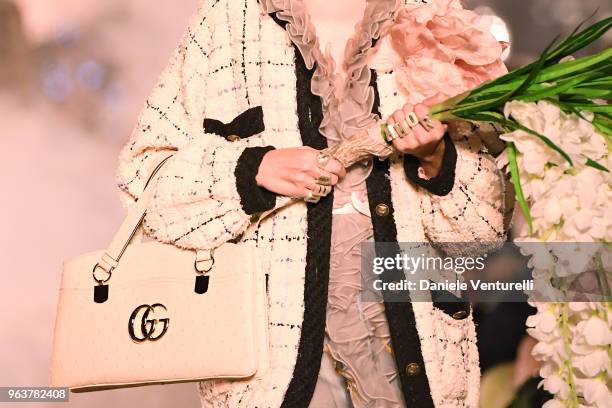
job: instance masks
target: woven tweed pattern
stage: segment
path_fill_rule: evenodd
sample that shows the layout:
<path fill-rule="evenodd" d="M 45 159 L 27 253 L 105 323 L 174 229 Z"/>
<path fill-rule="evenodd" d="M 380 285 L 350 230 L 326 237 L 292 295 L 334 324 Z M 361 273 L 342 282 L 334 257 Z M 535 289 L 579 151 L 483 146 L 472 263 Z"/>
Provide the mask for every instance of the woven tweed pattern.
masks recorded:
<path fill-rule="evenodd" d="M 278 148 L 302 145 L 296 102 L 295 51 L 286 34 L 269 16 L 263 15 L 256 0 L 202 0 L 168 65 L 146 102 L 130 140 L 121 153 L 117 177 L 124 204 L 130 207 L 143 191 L 148 165 L 160 152 L 171 150 L 178 151 L 165 167 L 156 185 L 153 203 L 145 218 L 145 231 L 156 239 L 186 248 L 212 248 L 230 239 L 256 242 L 268 279 L 270 346 L 270 368 L 262 377 L 246 381 L 206 381 L 198 384 L 202 405 L 206 407 L 280 407 L 292 378 L 298 354 L 303 321 L 308 219 L 307 206 L 302 202 L 277 200 L 277 211 L 263 220 L 257 228 L 251 228 L 251 217 L 242 210 L 234 175 L 237 160 L 246 147 L 272 145 Z M 501 239 L 497 215 L 480 210 L 483 191 L 474 194 L 468 181 L 472 171 L 480 168 L 473 161 L 489 162 L 482 152 L 471 154 L 457 146 L 465 170 L 458 169 L 456 189 L 464 179 L 470 199 L 458 189 L 446 197 L 436 198 L 407 181 L 400 162 L 393 163 L 390 170 L 397 236 L 400 241 L 435 239 L 451 242 L 463 239 L 466 225 L 474 222 L 476 240 Z M 468 353 L 462 355 L 469 365 L 445 364 L 431 337 L 434 323 L 445 326 L 444 316 L 419 311 L 419 307 L 432 308 L 430 303 L 415 305 L 415 314 L 433 398 L 437 406 L 477 406 L 469 402 L 477 391 L 479 378 L 472 322 L 467 320 L 460 339 L 442 339 Z M 205 133 L 202 126 L 205 117 L 228 123 L 243 111 L 261 105 L 266 129 L 260 134 L 232 142 L 214 134 Z M 385 74 L 380 74 L 378 82 L 383 116 L 401 104 L 394 97 Z M 440 390 L 442 368 L 446 378 L 465 376 L 465 367 L 469 367 L 469 376 L 459 393 Z M 481 164 L 479 176 L 486 180 L 482 185 L 499 186 L 497 174 Z M 454 214 L 451 209 L 464 208 L 468 203 L 474 207 Z M 462 399 L 457 397 L 462 391 L 470 397 Z M 487 223 L 491 225 L 496 232 L 483 228 Z M 438 330 L 437 335 L 454 335 Z"/>
<path fill-rule="evenodd" d="M 438 196 L 426 193 L 423 189 L 407 182 L 401 158 L 393 160 L 390 168 L 395 216 L 398 233 L 397 238 L 399 242 L 412 242 L 429 241 L 442 243 L 445 251 L 453 254 L 466 252 L 466 241 L 485 243 L 487 248 L 500 246 L 505 240 L 503 225 L 504 180 L 491 157 L 475 134 L 466 133 L 452 136 L 458 153 L 454 187 L 448 195 Z M 466 319 L 457 321 L 427 302 L 414 302 L 413 306 L 431 392 L 436 407 L 477 407 L 479 399 L 479 381 L 480 373 L 474 323 L 471 315 Z M 385 117 L 402 105 L 402 96 L 396 92 L 394 72 L 378 72 L 378 86 L 381 97 L 380 112 Z"/>

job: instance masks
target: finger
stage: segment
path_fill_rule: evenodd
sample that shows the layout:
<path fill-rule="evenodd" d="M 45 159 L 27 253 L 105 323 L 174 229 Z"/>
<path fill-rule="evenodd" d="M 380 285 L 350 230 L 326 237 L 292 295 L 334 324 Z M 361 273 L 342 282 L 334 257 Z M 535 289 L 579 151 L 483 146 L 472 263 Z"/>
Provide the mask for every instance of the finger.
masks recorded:
<path fill-rule="evenodd" d="M 332 187 L 330 186 L 326 186 L 320 185 L 318 184 L 312 191 L 314 195 L 321 197 L 325 197 L 326 196 L 332 191 Z"/>
<path fill-rule="evenodd" d="M 331 174 L 331 185 L 334 186 L 339 182 L 339 177 L 337 175 L 333 174 Z"/>
<path fill-rule="evenodd" d="M 429 132 L 434 130 L 438 124 L 442 123 L 441 122 L 437 120 L 431 118 L 429 114 L 429 109 L 426 105 L 422 104 L 418 104 L 415 108 L 415 112 L 417 115 L 419 119 L 428 118 L 429 123 L 432 125 L 431 129 L 430 127 L 424 129 Z"/>
<path fill-rule="evenodd" d="M 418 129 L 417 135 L 418 139 L 421 144 L 426 144 L 436 142 L 442 139 L 445 133 L 445 125 L 439 122 L 436 122 L 433 129 L 429 131 L 421 126 L 423 125 L 418 125 Z"/>
<path fill-rule="evenodd" d="M 422 118 L 428 115 L 429 115 L 429 109 L 427 105 L 423 104 L 418 104 L 414 107 L 414 111 L 420 119 L 421 118 Z"/>
<path fill-rule="evenodd" d="M 306 188 L 299 186 L 295 183 L 291 181 L 282 181 L 277 184 L 278 190 L 283 192 L 283 195 L 296 198 L 303 198 L 307 196 L 308 192 Z"/>
<path fill-rule="evenodd" d="M 315 189 L 316 185 L 316 179 L 311 175 L 307 173 L 300 173 L 296 178 L 295 182 L 297 186 L 311 190 Z"/>
<path fill-rule="evenodd" d="M 447 126 L 438 121 L 436 121 L 434 127 L 430 133 L 431 137 L 432 136 L 433 140 L 439 140 L 443 137 L 446 132 L 446 128 Z"/>
<path fill-rule="evenodd" d="M 407 104 L 409 103 L 405 104 L 403 108 L 402 109 L 405 115 L 408 115 L 409 113 L 414 111 L 414 106 L 411 104 Z"/>
<path fill-rule="evenodd" d="M 430 106 L 443 102 L 451 97 L 443 93 L 439 92 L 433 96 L 424 100 L 423 103 L 428 106 Z"/>
<path fill-rule="evenodd" d="M 416 141 L 419 146 L 428 143 L 429 139 L 429 132 L 426 130 L 419 124 L 419 125 L 415 126 L 412 130 Z"/>
<path fill-rule="evenodd" d="M 299 191 L 299 195 L 295 196 L 298 197 L 303 198 L 307 198 L 314 194 L 312 192 L 310 189 L 302 188 L 301 188 L 297 191 Z"/>
<path fill-rule="evenodd" d="M 315 179 L 311 178 L 310 178 L 306 180 L 305 181 L 302 185 L 302 187 L 304 187 L 311 191 L 315 191 L 317 188 L 317 184 Z"/>
<path fill-rule="evenodd" d="M 346 173 L 346 169 L 344 167 L 338 160 L 332 159 L 325 165 L 325 170 L 329 171 L 330 173 L 334 174 L 340 178 L 344 177 Z"/>
<path fill-rule="evenodd" d="M 338 176 L 332 173 L 317 166 L 312 172 L 308 173 L 313 176 L 316 182 L 320 184 L 324 184 L 333 186 L 333 185 L 337 184 L 338 180 Z"/>
<path fill-rule="evenodd" d="M 400 138 L 393 140 L 393 146 L 399 151 L 403 153 L 408 153 L 412 151 L 419 146 L 419 142 L 416 139 L 414 134 L 411 132 L 403 138 Z"/>
<path fill-rule="evenodd" d="M 394 112 L 392 116 L 394 120 L 394 123 L 399 123 L 403 121 L 405 117 L 405 114 L 403 110 L 398 110 Z"/>

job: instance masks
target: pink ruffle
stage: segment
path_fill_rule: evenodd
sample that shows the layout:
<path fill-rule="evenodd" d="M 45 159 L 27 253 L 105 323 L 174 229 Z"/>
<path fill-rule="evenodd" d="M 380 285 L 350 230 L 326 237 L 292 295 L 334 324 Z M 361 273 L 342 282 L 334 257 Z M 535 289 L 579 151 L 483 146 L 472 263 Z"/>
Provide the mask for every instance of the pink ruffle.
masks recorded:
<path fill-rule="evenodd" d="M 332 216 L 332 239 L 330 251 L 330 277 L 326 319 L 326 350 L 332 356 L 337 372 L 346 379 L 353 405 L 357 407 L 396 408 L 404 406 L 399 385 L 399 379 L 393 356 L 390 351 L 390 336 L 384 312 L 384 305 L 380 302 L 363 302 L 358 298 L 363 294 L 361 280 L 361 243 L 372 237 L 372 226 L 369 217 L 359 213 Z M 396 0 L 368 0 L 363 20 L 359 24 L 353 38 L 347 43 L 345 51 L 346 78 L 336 73 L 333 57 L 321 50 L 314 28 L 302 0 L 260 0 L 266 13 L 276 12 L 277 17 L 287 23 L 286 30 L 291 40 L 299 50 L 308 68 L 316 67 L 311 83 L 311 91 L 322 99 L 323 117 L 319 130 L 330 146 L 367 128 L 378 118 L 372 112 L 374 101 L 374 89 L 370 86 L 371 72 L 367 62 L 367 51 L 372 47 L 373 39 L 379 37 L 386 23 L 390 23 L 400 3 Z M 347 171 L 347 175 L 334 191 L 334 208 L 341 207 L 355 198 L 367 203 L 367 193 L 364 180 L 368 176 L 372 162 L 355 164 Z"/>
<path fill-rule="evenodd" d="M 335 65 L 331 55 L 322 52 L 314 27 L 306 10 L 303 0 L 261 0 L 265 13 L 277 12 L 277 17 L 287 23 L 286 30 L 292 41 L 300 51 L 307 67 L 311 69 L 316 65 L 311 84 L 312 93 L 322 98 L 324 116 L 319 130 L 332 144 L 368 128 L 377 118 L 372 112 L 374 101 L 374 91 L 370 85 L 371 72 L 367 64 L 367 51 L 372 47 L 373 39 L 379 37 L 386 22 L 390 23 L 397 9 L 398 0 L 368 0 L 363 19 L 359 24 L 355 36 L 348 41 L 346 49 L 346 77 L 343 81 L 335 71 Z M 334 91 L 339 83 L 343 83 L 343 91 L 340 98 Z"/>

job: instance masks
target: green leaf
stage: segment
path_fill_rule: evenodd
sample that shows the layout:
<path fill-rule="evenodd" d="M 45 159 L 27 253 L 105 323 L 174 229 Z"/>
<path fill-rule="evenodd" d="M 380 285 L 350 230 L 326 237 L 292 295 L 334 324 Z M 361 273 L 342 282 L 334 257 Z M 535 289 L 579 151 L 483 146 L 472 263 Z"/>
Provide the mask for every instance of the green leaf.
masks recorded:
<path fill-rule="evenodd" d="M 593 77 L 594 73 L 588 72 L 583 74 L 572 77 L 567 80 L 558 82 L 557 84 L 549 86 L 537 91 L 527 93 L 523 95 L 518 95 L 516 99 L 526 102 L 533 102 L 552 97 L 574 88 L 581 83 Z"/>
<path fill-rule="evenodd" d="M 549 66 L 542 69 L 533 82 L 530 89 L 536 84 L 540 84 L 555 81 L 560 78 L 564 78 L 591 73 L 594 77 L 587 80 L 590 82 L 602 81 L 603 85 L 606 85 L 605 81 L 612 81 L 612 50 L 611 48 L 594 55 L 580 58 L 562 63 Z M 498 96 L 504 91 L 510 91 L 515 89 L 528 78 L 525 74 L 503 83 L 482 87 L 478 87 L 473 90 L 470 95 L 461 101 L 462 104 L 468 104 L 472 102 L 484 99 L 490 99 L 492 95 Z"/>
<path fill-rule="evenodd" d="M 465 119 L 476 121 L 493 122 L 497 123 L 512 131 L 517 130 L 521 130 L 537 137 L 545 143 L 549 147 L 557 152 L 573 167 L 573 161 L 567 153 L 547 137 L 521 124 L 515 120 L 506 119 L 502 114 L 491 112 L 482 112 L 480 113 L 474 113 L 464 116 L 459 116 Z"/>
<path fill-rule="evenodd" d="M 607 139 L 612 138 L 612 118 L 608 117 L 605 113 L 595 113 L 592 122 L 585 118 L 581 111 L 576 109 L 572 106 L 564 102 L 559 101 L 554 99 L 547 100 L 556 105 L 563 111 L 567 113 L 575 114 L 585 121 L 592 123 L 595 128 Z"/>
<path fill-rule="evenodd" d="M 605 172 L 610 172 L 606 167 L 595 161 L 589 158 L 587 158 L 586 163 L 586 165 Z"/>
<path fill-rule="evenodd" d="M 533 235 L 533 224 L 529 206 L 524 196 L 521 184 L 517 158 L 517 151 L 514 143 L 510 142 L 507 145 L 510 171 L 511 173 L 511 180 L 514 186 L 515 192 L 515 196 L 524 215 L 528 224 L 529 230 L 529 234 Z"/>
<path fill-rule="evenodd" d="M 528 75 L 519 83 L 517 87 L 513 87 L 506 93 L 498 97 L 486 100 L 476 106 L 469 108 L 472 110 L 477 109 L 481 110 L 504 105 L 509 100 L 515 95 L 519 95 L 532 84 L 544 66 L 547 56 L 549 50 L 557 40 L 556 37 L 547 47 L 541 55 L 535 64 L 532 64 L 532 67 Z M 478 88 L 472 91 L 471 96 L 479 93 Z M 465 109 L 459 104 L 457 108 L 460 109 Z"/>
<path fill-rule="evenodd" d="M 558 37 L 556 37 L 546 48 L 542 53 L 540 57 L 536 62 L 525 80 L 519 87 L 512 91 L 507 94 L 506 101 L 511 99 L 515 95 L 520 95 L 524 90 L 528 88 L 531 83 L 533 83 L 538 75 L 542 70 L 546 62 L 549 50 L 557 41 Z"/>
<path fill-rule="evenodd" d="M 608 17 L 590 26 L 578 33 L 572 35 L 562 42 L 554 49 L 550 52 L 550 58 L 559 59 L 572 54 L 584 48 L 605 34 L 612 26 L 612 17 Z"/>
<path fill-rule="evenodd" d="M 565 105 L 579 111 L 602 112 L 600 113 L 612 114 L 612 105 L 602 105 L 591 103 L 576 103 L 566 102 Z"/>
<path fill-rule="evenodd" d="M 599 38 L 607 32 L 612 26 L 612 17 L 609 17 L 590 26 L 577 34 L 576 31 L 552 50 L 545 56 L 545 65 L 548 65 L 585 47 Z M 471 92 L 476 95 L 498 85 L 511 82 L 522 76 L 532 72 L 534 68 L 540 61 L 539 58 L 537 61 L 512 71 L 507 74 L 493 80 L 480 85 Z"/>
<path fill-rule="evenodd" d="M 563 150 L 559 147 L 547 137 L 517 122 L 518 129 L 519 129 L 531 134 L 537 137 L 545 143 L 549 147 L 556 151 L 572 166 L 573 166 L 572 160 L 568 154 Z"/>
<path fill-rule="evenodd" d="M 602 89 L 581 87 L 577 87 L 573 89 L 569 89 L 562 91 L 563 95 L 568 95 L 568 96 L 585 98 L 590 99 L 612 99 L 612 89 Z"/>
<path fill-rule="evenodd" d="M 605 123 L 600 122 L 596 120 L 593 121 L 593 126 L 609 140 L 611 140 L 612 138 L 612 127 Z"/>

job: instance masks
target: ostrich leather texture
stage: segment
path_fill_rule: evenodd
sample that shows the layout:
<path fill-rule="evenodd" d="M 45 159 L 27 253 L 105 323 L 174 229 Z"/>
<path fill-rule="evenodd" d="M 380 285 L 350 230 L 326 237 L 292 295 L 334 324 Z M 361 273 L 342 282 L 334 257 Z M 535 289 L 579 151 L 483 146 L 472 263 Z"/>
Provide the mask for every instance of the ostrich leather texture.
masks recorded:
<path fill-rule="evenodd" d="M 64 263 L 55 328 L 51 372 L 51 386 L 68 386 L 74 392 L 163 383 L 197 381 L 207 379 L 254 379 L 264 375 L 268 364 L 268 345 L 265 277 L 255 254 L 254 245 L 226 243 L 215 249 L 212 269 L 207 273 L 209 284 L 205 293 L 195 293 L 196 257 L 204 270 L 209 267 L 209 253 L 202 253 L 155 241 L 140 242 L 134 236 L 142 221 L 150 193 L 142 196 L 136 206 L 132 208 L 108 250 L 83 254 Z M 94 287 L 98 285 L 92 277 L 92 271 L 97 263 L 104 268 L 96 271 L 98 279 L 107 279 L 109 266 L 114 268 L 108 282 L 108 299 L 100 303 L 94 302 Z"/>

